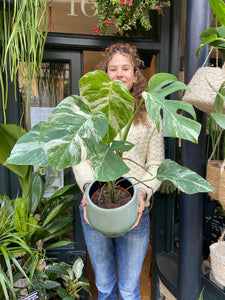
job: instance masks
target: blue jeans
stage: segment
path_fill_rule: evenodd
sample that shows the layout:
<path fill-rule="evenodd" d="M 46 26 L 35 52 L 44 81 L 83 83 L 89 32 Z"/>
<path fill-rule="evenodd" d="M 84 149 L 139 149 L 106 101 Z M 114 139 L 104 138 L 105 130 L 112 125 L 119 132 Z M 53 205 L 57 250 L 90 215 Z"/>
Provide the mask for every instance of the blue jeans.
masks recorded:
<path fill-rule="evenodd" d="M 86 245 L 95 275 L 96 286 L 98 290 L 98 300 L 118 300 L 120 295 L 121 300 L 140 300 L 139 280 L 144 259 L 148 248 L 149 238 L 149 219 L 148 207 L 145 208 L 144 213 L 138 226 L 124 234 L 123 236 L 115 238 L 108 238 L 97 231 L 87 224 L 83 217 L 83 209 L 80 204 L 80 213 Z M 117 270 L 118 272 L 118 281 L 117 278 Z"/>

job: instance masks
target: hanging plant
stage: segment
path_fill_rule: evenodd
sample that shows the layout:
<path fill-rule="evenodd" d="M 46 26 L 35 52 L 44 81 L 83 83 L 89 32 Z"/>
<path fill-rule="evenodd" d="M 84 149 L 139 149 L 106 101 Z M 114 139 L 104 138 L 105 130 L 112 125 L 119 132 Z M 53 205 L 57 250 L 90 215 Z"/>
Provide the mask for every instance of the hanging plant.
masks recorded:
<path fill-rule="evenodd" d="M 24 75 L 27 85 L 27 101 L 29 101 L 31 94 L 35 73 L 41 71 L 41 63 L 43 55 L 44 46 L 47 35 L 47 9 L 46 0 L 26 0 L 14 1 L 13 6 L 9 5 L 9 1 L 5 0 L 2 0 L 2 9 L 0 12 L 1 48 L 2 50 L 0 66 L 1 70 L 0 75 L 0 79 L 2 94 L 2 107 L 4 119 L 4 123 L 6 123 L 6 115 L 8 92 L 8 74 L 16 89 L 16 84 L 18 72 L 19 70 L 23 76 Z"/>
<path fill-rule="evenodd" d="M 95 31 L 95 34 L 100 33 L 104 35 L 108 29 L 109 25 L 115 25 L 118 31 L 122 35 L 126 35 L 126 32 L 130 31 L 135 28 L 136 29 L 140 26 L 142 26 L 144 30 L 149 31 L 151 28 L 150 18 L 149 14 L 152 10 L 156 11 L 160 14 L 165 14 L 167 10 L 166 10 L 170 5 L 170 1 L 154 0 L 94 0 L 95 4 L 94 8 L 97 9 L 98 15 L 98 20 L 97 27 L 92 29 Z"/>

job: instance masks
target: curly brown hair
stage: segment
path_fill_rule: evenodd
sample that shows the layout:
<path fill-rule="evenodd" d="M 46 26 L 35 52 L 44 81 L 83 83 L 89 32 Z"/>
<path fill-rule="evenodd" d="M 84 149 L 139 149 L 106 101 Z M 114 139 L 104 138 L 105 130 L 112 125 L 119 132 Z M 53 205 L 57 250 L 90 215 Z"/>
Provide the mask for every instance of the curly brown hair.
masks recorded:
<path fill-rule="evenodd" d="M 134 83 L 132 88 L 131 91 L 130 91 L 135 100 L 135 105 L 134 109 L 135 111 L 137 107 L 142 99 L 142 92 L 146 90 L 147 90 L 147 81 L 143 75 L 141 71 L 141 70 L 144 66 L 144 62 L 140 59 L 139 55 L 138 55 L 136 47 L 129 44 L 127 44 L 117 43 L 112 45 L 104 51 L 104 58 L 102 62 L 98 65 L 98 69 L 99 69 L 107 73 L 108 65 L 113 56 L 117 53 L 124 55 L 129 56 L 133 65 L 134 69 L 134 73 L 137 75 L 137 79 L 136 83 Z M 138 124 L 140 122 L 145 123 L 146 119 L 146 109 L 144 103 L 143 103 L 138 112 L 134 120 L 134 124 Z"/>

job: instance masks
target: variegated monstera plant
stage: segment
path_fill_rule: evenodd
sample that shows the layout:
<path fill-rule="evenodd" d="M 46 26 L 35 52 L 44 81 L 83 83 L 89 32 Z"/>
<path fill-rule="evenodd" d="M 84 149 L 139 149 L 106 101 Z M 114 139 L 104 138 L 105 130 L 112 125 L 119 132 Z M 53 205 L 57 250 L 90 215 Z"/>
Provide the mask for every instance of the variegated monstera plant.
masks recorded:
<path fill-rule="evenodd" d="M 135 114 L 133 111 L 135 102 L 124 84 L 118 81 L 112 82 L 106 73 L 99 70 L 85 74 L 79 81 L 81 96 L 74 95 L 66 98 L 53 110 L 47 122 L 41 122 L 33 127 L 30 131 L 20 138 L 15 145 L 7 162 L 13 164 L 46 166 L 50 165 L 56 170 L 66 168 L 78 164 L 83 160 L 90 159 L 95 173 L 95 179 L 99 181 L 112 181 L 127 173 L 129 169 L 120 153 L 130 150 L 134 146 L 125 140 Z M 181 89 L 189 89 L 184 83 L 178 81 L 173 75 L 165 73 L 158 73 L 151 78 L 148 85 L 148 91 L 143 92 L 143 101 L 145 101 L 146 109 L 159 131 L 160 124 L 160 114 L 162 110 L 163 120 L 163 131 L 167 135 L 184 139 L 197 143 L 201 125 L 195 119 L 195 112 L 192 106 L 188 103 L 175 100 L 166 100 L 167 96 Z M 167 159 L 160 164 L 156 177 L 161 181 L 169 180 L 182 191 L 189 194 L 214 191 L 208 182 L 197 174 L 171 160 Z M 179 114 L 177 110 L 183 110 L 189 113 L 194 119 L 187 118 Z M 127 129 L 119 141 L 114 139 L 125 126 Z"/>

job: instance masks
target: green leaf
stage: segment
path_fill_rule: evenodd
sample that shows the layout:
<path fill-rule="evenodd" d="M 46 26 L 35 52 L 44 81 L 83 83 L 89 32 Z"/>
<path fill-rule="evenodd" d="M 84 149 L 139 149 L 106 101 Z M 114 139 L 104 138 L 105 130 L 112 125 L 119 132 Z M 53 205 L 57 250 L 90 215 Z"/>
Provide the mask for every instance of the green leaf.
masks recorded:
<path fill-rule="evenodd" d="M 70 300 L 74 300 L 74 298 L 70 297 L 69 293 L 63 288 L 61 287 L 57 289 L 57 295 L 59 296 L 64 300 L 67 298 Z"/>
<path fill-rule="evenodd" d="M 78 279 L 82 276 L 82 272 L 84 267 L 84 265 L 83 261 L 79 256 L 74 263 L 72 268 L 75 275 L 75 278 Z"/>
<path fill-rule="evenodd" d="M 44 185 L 43 180 L 40 174 L 36 172 L 35 171 L 32 175 L 32 179 L 30 188 L 28 196 L 28 212 L 29 214 L 33 214 L 36 210 L 41 201 L 44 191 Z"/>
<path fill-rule="evenodd" d="M 88 139 L 90 143 L 98 143 L 105 134 L 107 130 L 107 122 L 105 116 L 100 112 L 93 113 L 89 107 L 87 102 L 84 98 L 77 96 L 70 96 L 63 100 L 51 113 L 48 121 L 41 129 L 41 139 L 44 144 L 43 147 L 49 162 L 53 168 L 53 169 L 58 170 L 75 165 L 88 158 L 89 154 L 85 144 L 86 140 Z"/>
<path fill-rule="evenodd" d="M 210 114 L 212 117 L 221 128 L 225 129 L 225 115 L 221 113 L 210 113 Z"/>
<path fill-rule="evenodd" d="M 26 232 L 31 232 L 35 231 L 37 223 L 37 221 L 33 216 L 28 213 L 28 205 L 27 201 L 23 198 L 17 198 L 15 201 L 15 206 L 14 204 L 15 210 L 15 216 L 14 227 L 19 231 Z"/>
<path fill-rule="evenodd" d="M 88 73 L 81 78 L 79 83 L 80 91 L 81 95 L 85 97 L 89 102 L 93 111 L 99 111 L 103 112 L 106 117 L 109 124 L 108 130 L 106 134 L 103 139 L 103 142 L 107 144 L 111 143 L 124 126 L 125 127 L 132 116 L 135 102 L 135 100 L 127 89 L 126 85 L 119 81 L 111 81 L 109 77 L 105 72 L 97 70 L 98 71 L 90 72 Z"/>
<path fill-rule="evenodd" d="M 145 99 L 145 103 L 147 111 L 159 131 L 160 127 L 160 111 L 163 110 L 163 132 L 168 135 L 172 137 L 177 137 L 191 141 L 197 143 L 198 138 L 201 128 L 201 124 L 189 118 L 185 117 L 178 113 L 178 110 L 183 110 L 187 112 L 195 119 L 196 117 L 195 111 L 191 104 L 183 101 L 171 100 L 166 99 L 167 96 L 182 89 L 188 90 L 188 87 L 184 83 L 177 81 L 176 77 L 170 74 L 164 73 L 158 73 L 151 77 L 148 86 L 148 92 L 143 92 L 143 98 Z"/>
<path fill-rule="evenodd" d="M 215 111 L 219 113 L 223 113 L 223 108 L 225 101 L 225 82 L 223 82 L 220 87 L 219 91 L 215 91 L 217 92 L 217 94 L 214 105 Z"/>
<path fill-rule="evenodd" d="M 28 166 L 20 166 L 8 164 L 6 161 L 10 155 L 11 151 L 13 148 L 17 140 L 26 133 L 26 130 L 19 126 L 12 124 L 0 124 L 0 138 L 1 142 L 0 153 L 0 163 L 15 173 L 19 176 L 23 178 L 25 177 L 28 171 Z"/>
<path fill-rule="evenodd" d="M 209 28 L 203 31 L 200 36 L 202 43 L 198 48 L 196 52 L 196 56 L 198 57 L 201 48 L 206 45 L 210 45 L 211 46 L 219 49 L 224 52 L 225 48 L 225 29 L 222 25 L 221 27 L 215 28 L 216 27 Z"/>
<path fill-rule="evenodd" d="M 73 242 L 69 241 L 62 241 L 54 243 L 49 246 L 48 246 L 44 249 L 48 250 L 58 247 L 69 245 L 73 244 Z"/>
<path fill-rule="evenodd" d="M 37 242 L 37 241 L 42 240 L 47 236 L 48 238 L 49 234 L 49 231 L 45 228 L 42 226 L 37 228 L 36 228 L 34 232 L 31 234 L 30 239 L 30 244 L 33 245 Z"/>
<path fill-rule="evenodd" d="M 47 265 L 46 269 L 45 269 L 47 273 L 56 274 L 63 275 L 61 274 L 68 275 L 67 269 L 71 267 L 68 264 L 64 263 L 55 263 L 53 264 Z"/>
<path fill-rule="evenodd" d="M 128 167 L 120 157 L 117 153 L 117 151 L 122 151 L 123 149 L 131 146 L 130 143 L 129 143 L 122 141 L 114 141 L 111 145 L 111 147 L 107 147 L 104 143 L 98 145 L 99 147 L 99 151 L 93 152 L 92 155 L 91 160 L 95 175 L 95 180 L 102 181 L 111 181 L 116 179 L 120 177 L 129 172 L 130 169 Z"/>
<path fill-rule="evenodd" d="M 221 24 L 221 25 L 225 26 L 225 21 L 224 17 L 225 13 L 225 5 L 223 1 L 221 0 L 209 0 L 210 5 L 217 18 Z"/>
<path fill-rule="evenodd" d="M 189 194 L 193 194 L 203 192 L 210 192 L 208 191 L 214 192 L 214 191 L 211 185 L 203 178 L 196 173 L 187 168 L 182 166 L 171 160 L 167 159 L 161 163 L 158 169 L 157 174 L 157 179 L 160 181 L 168 180 L 172 182 L 175 186 L 183 192 Z"/>
<path fill-rule="evenodd" d="M 53 201 L 62 198 L 60 197 L 65 197 L 67 195 L 77 194 L 80 193 L 80 190 L 78 185 L 76 184 L 72 184 L 70 185 L 66 185 L 58 190 L 52 195 L 49 197 L 46 203 L 47 204 L 51 203 Z"/>
<path fill-rule="evenodd" d="M 39 141 L 40 129 L 41 125 L 46 122 L 40 122 L 34 126 L 28 133 L 19 138 L 14 147 L 12 150 L 11 154 L 7 161 L 7 163 L 9 163 L 19 165 L 29 165 L 48 166 L 49 164 L 46 158 L 45 152 L 43 150 Z"/>

